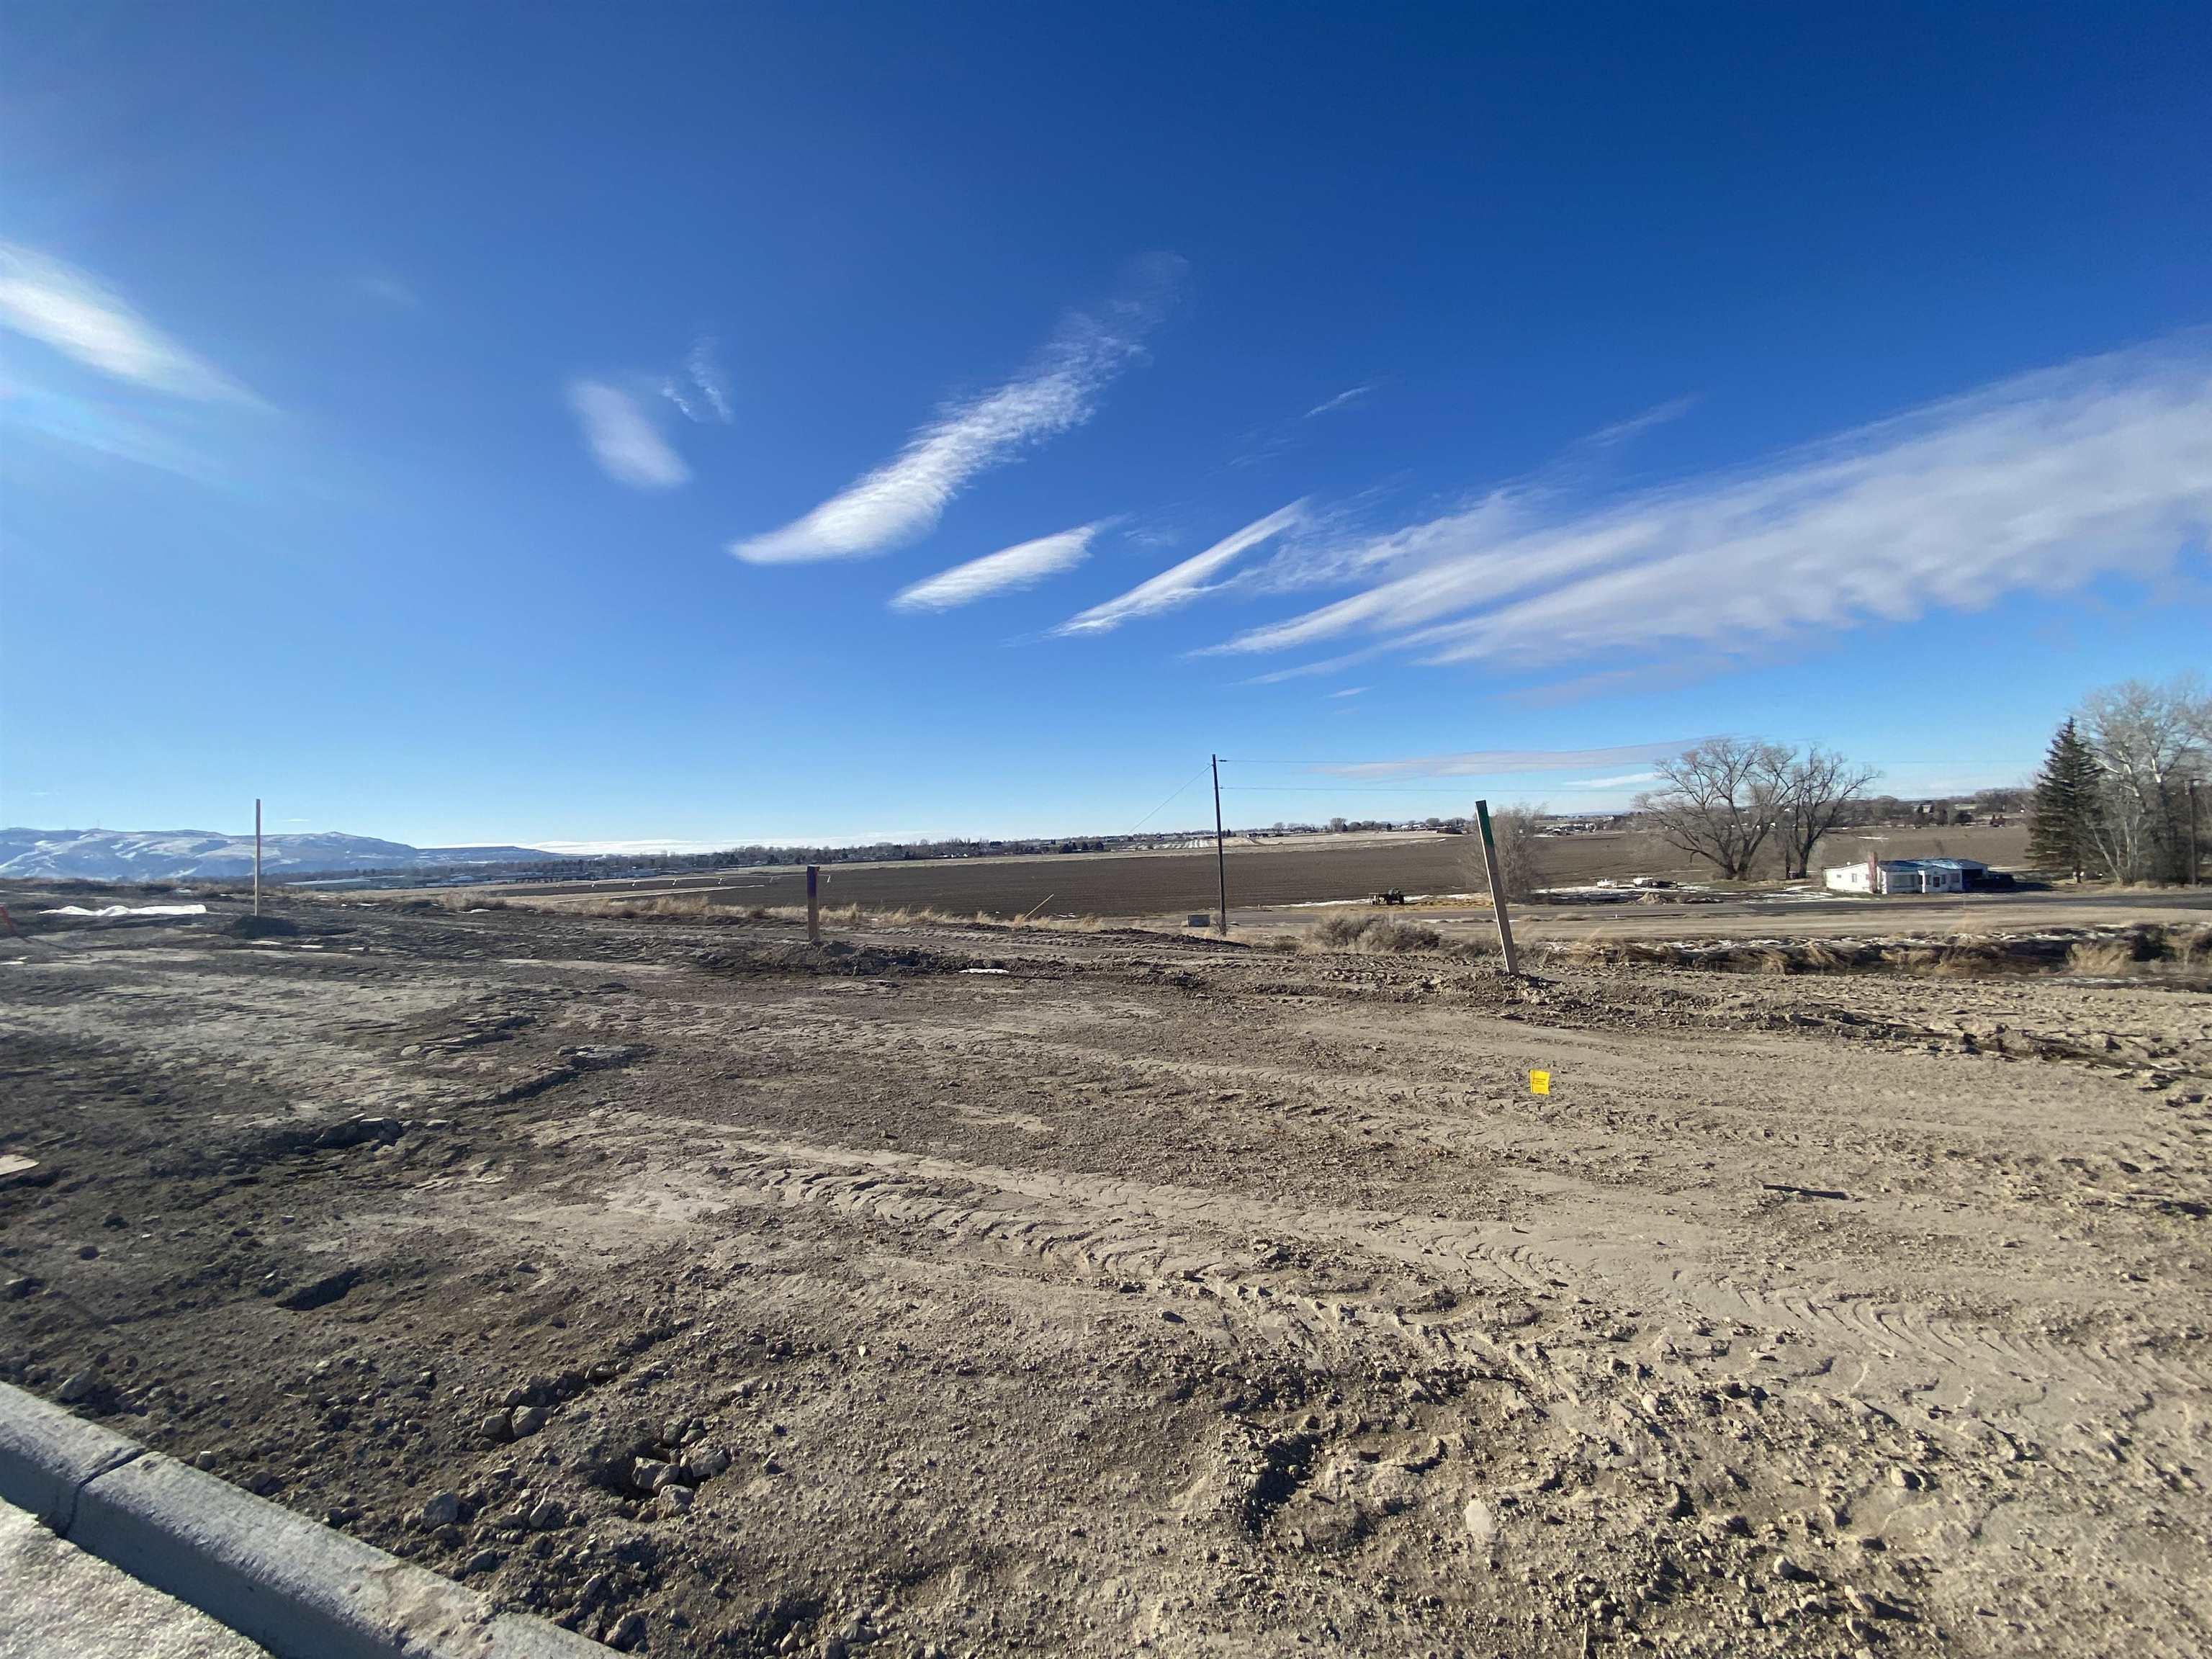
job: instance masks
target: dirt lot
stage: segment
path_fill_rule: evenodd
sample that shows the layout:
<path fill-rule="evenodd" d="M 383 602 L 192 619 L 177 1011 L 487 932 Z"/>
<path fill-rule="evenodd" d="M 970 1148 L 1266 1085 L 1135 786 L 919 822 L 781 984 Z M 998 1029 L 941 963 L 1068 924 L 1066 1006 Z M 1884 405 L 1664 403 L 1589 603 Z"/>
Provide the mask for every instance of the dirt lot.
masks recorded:
<path fill-rule="evenodd" d="M 806 946 L 790 927 L 296 905 L 297 933 L 241 938 L 234 914 L 0 939 L 0 1153 L 36 1163 L 0 1177 L 0 1374 L 368 1539 L 628 1648 L 655 1654 L 2197 1654 L 2212 1647 L 2211 1320 L 2212 998 L 2185 991 L 2033 981 L 1586 971 L 1518 988 L 1454 957 L 1300 956 L 1164 936 L 912 928 Z"/>

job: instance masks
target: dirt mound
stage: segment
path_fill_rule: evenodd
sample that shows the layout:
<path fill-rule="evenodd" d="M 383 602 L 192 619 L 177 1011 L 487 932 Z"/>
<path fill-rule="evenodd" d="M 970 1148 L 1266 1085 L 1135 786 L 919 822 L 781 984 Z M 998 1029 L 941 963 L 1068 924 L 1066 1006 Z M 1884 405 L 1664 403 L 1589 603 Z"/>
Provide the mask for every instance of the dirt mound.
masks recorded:
<path fill-rule="evenodd" d="M 2177 928 L 2149 924 L 2119 928 L 2050 930 L 2032 933 L 1930 938 L 1780 939 L 1594 940 L 1547 951 L 1552 957 L 1584 965 L 1644 966 L 1764 975 L 1893 974 L 1936 978 L 2001 977 L 2062 973 L 2109 977 L 2144 976 L 2144 982 L 2197 983 L 2212 969 L 2212 929 Z"/>
<path fill-rule="evenodd" d="M 228 924 L 224 931 L 234 937 L 247 939 L 294 937 L 302 931 L 298 922 L 284 917 L 249 914 L 239 916 Z"/>
<path fill-rule="evenodd" d="M 720 945 L 698 952 L 692 959 L 696 966 L 712 973 L 732 975 L 784 975 L 848 977 L 921 976 L 949 975 L 975 964 L 913 945 L 890 947 L 832 940 L 823 944 L 767 942 Z"/>

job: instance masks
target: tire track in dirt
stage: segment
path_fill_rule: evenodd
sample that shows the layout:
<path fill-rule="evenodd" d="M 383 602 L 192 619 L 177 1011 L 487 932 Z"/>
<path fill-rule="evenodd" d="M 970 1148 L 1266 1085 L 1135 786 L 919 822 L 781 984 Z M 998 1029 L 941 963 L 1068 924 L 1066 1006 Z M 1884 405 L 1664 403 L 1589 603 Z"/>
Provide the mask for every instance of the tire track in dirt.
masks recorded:
<path fill-rule="evenodd" d="M 1246 1262 L 1230 1235 L 1283 1231 L 1280 1215 L 1221 1203 L 1216 1195 L 1122 1182 L 1033 1175 L 928 1160 L 927 1168 L 899 1169 L 856 1153 L 860 1169 L 811 1161 L 787 1146 L 754 1146 L 763 1159 L 742 1175 L 732 1199 L 796 1206 L 814 1205 L 977 1243 L 994 1243 L 1107 1279 L 1134 1279 L 1176 1301 L 1198 1297 L 1227 1332 L 1335 1364 L 1348 1363 L 1382 1345 L 1407 1364 L 1434 1364 L 1465 1357 L 1453 1321 L 1407 1318 L 1402 1305 L 1433 1298 L 1436 1284 L 1376 1285 L 1371 1268 L 1393 1267 L 1354 1257 L 1339 1271 L 1365 1269 L 1366 1287 L 1328 1294 L 1296 1288 L 1299 1275 Z M 1315 1237 L 1310 1227 L 1296 1230 L 1305 1243 Z"/>
<path fill-rule="evenodd" d="M 2124 1354 L 2099 1342 L 2074 1343 L 2007 1331 L 1997 1326 L 1945 1319 L 1899 1303 L 1859 1297 L 1780 1295 L 1723 1275 L 1708 1277 L 1678 1269 L 1672 1276 L 1676 1296 L 1709 1317 L 1770 1329 L 1790 1328 L 1820 1346 L 1826 1358 L 1934 1364 L 1945 1370 L 1948 1389 L 1965 1389 L 1982 1408 L 2025 1408 L 2051 1401 L 2055 1395 L 2103 1394 L 2124 1400 L 2160 1390 L 2201 1393 L 2212 1387 L 2212 1370 L 2156 1354 Z"/>
<path fill-rule="evenodd" d="M 1175 1301 L 1199 1297 L 1233 1337 L 1281 1346 L 1317 1360 L 1371 1359 L 1379 1343 L 1407 1365 L 1501 1362 L 1528 1376 L 1531 1349 L 1556 1335 L 1524 1297 L 1569 1291 L 1598 1304 L 1648 1305 L 1656 1292 L 1688 1316 L 1798 1339 L 1791 1374 L 1838 1397 L 1927 1394 L 1931 1368 L 1945 1395 L 1963 1392 L 1986 1409 L 2025 1409 L 2087 1395 L 2128 1400 L 2164 1391 L 2202 1394 L 2212 1388 L 2206 1369 L 2183 1361 L 1938 1316 L 1893 1299 L 1775 1291 L 1690 1264 L 1653 1260 L 1644 1285 L 1621 1273 L 1620 1259 L 1552 1232 L 1408 1213 L 1299 1208 L 1215 1191 L 1068 1172 L 1020 1170 L 899 1152 L 738 1136 L 721 1142 L 720 1154 L 738 1160 L 714 1196 L 721 1204 L 818 1208 L 954 1240 L 999 1246 L 1103 1277 L 1136 1280 Z M 1309 1273 L 1270 1260 L 1281 1245 L 1295 1245 L 1360 1289 L 1316 1290 Z"/>

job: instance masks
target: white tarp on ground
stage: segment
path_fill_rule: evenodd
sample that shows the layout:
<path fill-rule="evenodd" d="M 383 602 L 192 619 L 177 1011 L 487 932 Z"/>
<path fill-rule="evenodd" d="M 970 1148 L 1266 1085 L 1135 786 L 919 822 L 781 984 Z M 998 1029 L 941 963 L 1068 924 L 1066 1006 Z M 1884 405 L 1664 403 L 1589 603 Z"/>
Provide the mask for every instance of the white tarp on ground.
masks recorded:
<path fill-rule="evenodd" d="M 160 904 L 134 908 L 112 904 L 94 910 L 74 905 L 45 910 L 42 914 L 105 920 L 130 916 L 191 915 L 206 914 L 208 906 L 199 903 L 186 904 Z"/>

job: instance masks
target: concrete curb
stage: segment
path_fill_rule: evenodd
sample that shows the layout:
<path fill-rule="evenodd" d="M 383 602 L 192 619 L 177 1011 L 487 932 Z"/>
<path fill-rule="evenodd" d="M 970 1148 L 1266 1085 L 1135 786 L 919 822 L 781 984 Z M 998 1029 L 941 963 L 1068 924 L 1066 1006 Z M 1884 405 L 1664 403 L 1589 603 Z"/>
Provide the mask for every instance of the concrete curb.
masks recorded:
<path fill-rule="evenodd" d="M 0 1383 L 0 1498 L 29 1511 L 76 1547 L 197 1608 L 286 1659 L 601 1659 L 610 1650 L 538 1618 L 496 1613 L 482 1595 L 116 1435 L 21 1390 Z"/>
<path fill-rule="evenodd" d="M 143 1455 L 137 1444 L 18 1389 L 0 1383 L 0 1498 L 28 1512 L 52 1531 L 66 1534 L 74 1520 L 80 1492 L 89 1481 Z"/>

